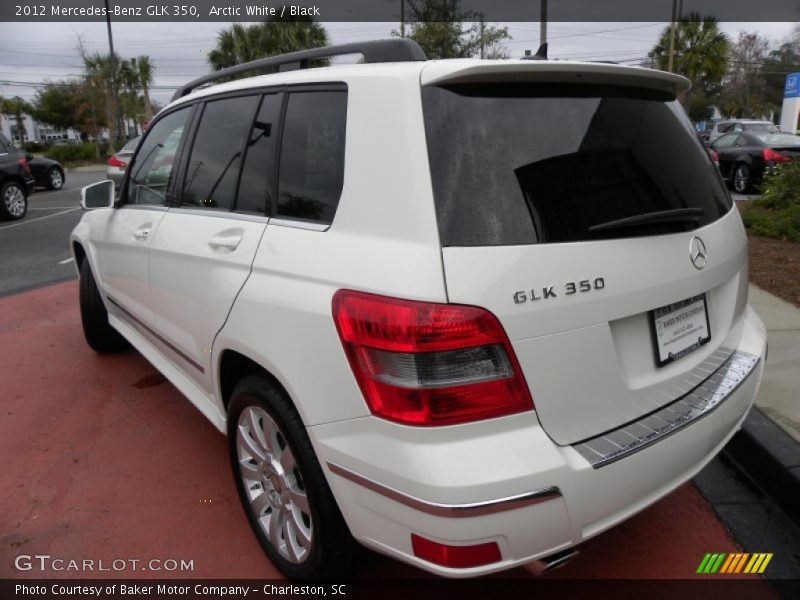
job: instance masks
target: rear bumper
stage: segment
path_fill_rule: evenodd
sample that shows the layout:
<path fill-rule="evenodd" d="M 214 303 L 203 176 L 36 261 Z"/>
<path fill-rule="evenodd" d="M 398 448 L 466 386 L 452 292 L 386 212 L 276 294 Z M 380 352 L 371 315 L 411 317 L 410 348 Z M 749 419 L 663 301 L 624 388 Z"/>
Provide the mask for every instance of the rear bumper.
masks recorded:
<path fill-rule="evenodd" d="M 371 417 L 321 425 L 309 429 L 334 494 L 354 537 L 369 547 L 435 573 L 453 577 L 476 576 L 524 564 L 575 545 L 624 520 L 666 495 L 701 470 L 738 430 L 752 404 L 761 379 L 766 341 L 763 326 L 757 316 L 748 308 L 736 352 L 754 357 L 747 371 L 733 387 L 711 376 L 707 382 L 721 384 L 714 405 L 665 435 L 611 461 L 590 461 L 574 446 L 558 446 L 546 435 L 534 413 L 433 430 L 401 426 Z M 503 560 L 476 568 L 455 569 L 438 566 L 412 556 L 411 533 L 449 545 L 469 545 L 496 541 Z"/>

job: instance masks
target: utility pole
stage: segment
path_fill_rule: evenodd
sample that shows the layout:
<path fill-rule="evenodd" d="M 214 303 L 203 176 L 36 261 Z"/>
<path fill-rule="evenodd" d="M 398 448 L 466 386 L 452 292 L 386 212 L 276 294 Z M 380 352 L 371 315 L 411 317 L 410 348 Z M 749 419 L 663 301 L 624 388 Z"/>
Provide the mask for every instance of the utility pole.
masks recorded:
<path fill-rule="evenodd" d="M 400 0 L 400 37 L 405 39 L 405 0 Z"/>
<path fill-rule="evenodd" d="M 116 139 L 109 140 L 111 148 L 115 150 L 120 136 L 121 124 L 121 119 L 119 110 L 118 91 L 116 76 L 117 71 L 116 58 L 113 45 L 113 39 L 111 25 L 111 12 L 109 6 L 109 0 L 105 0 L 107 27 L 110 51 L 110 60 L 111 75 L 110 80 L 112 91 L 112 96 L 114 99 L 114 115 L 109 115 L 109 117 L 114 119 L 116 132 Z"/>
<path fill-rule="evenodd" d="M 540 0 L 540 45 L 546 43 L 547 43 L 547 0 Z"/>
<path fill-rule="evenodd" d="M 480 29 L 480 58 L 483 59 L 485 58 L 485 40 L 484 36 L 485 30 L 485 22 L 481 14 Z"/>
<path fill-rule="evenodd" d="M 682 9 L 682 0 L 673 0 L 672 5 L 672 18 L 670 28 L 670 38 L 668 60 L 668 71 L 673 73 L 674 67 L 675 41 L 676 27 L 676 21 L 680 20 Z"/>

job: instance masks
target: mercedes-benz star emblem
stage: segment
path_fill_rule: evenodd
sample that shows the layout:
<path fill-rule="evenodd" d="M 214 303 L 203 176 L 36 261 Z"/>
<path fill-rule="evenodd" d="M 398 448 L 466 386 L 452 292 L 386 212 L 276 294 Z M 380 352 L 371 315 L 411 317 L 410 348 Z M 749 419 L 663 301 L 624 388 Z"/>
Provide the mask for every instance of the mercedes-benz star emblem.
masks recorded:
<path fill-rule="evenodd" d="M 707 263 L 707 253 L 705 245 L 702 239 L 698 237 L 693 237 L 690 242 L 690 259 L 694 267 L 699 270 L 704 268 Z"/>

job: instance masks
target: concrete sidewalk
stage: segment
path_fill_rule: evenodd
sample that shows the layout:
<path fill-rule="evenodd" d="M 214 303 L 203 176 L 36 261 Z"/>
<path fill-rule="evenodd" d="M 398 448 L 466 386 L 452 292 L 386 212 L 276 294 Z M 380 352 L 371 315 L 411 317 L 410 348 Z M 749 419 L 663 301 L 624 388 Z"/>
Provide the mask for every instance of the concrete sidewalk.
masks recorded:
<path fill-rule="evenodd" d="M 749 302 L 765 323 L 768 333 L 769 352 L 762 383 L 756 402 L 757 407 L 796 441 L 800 443 L 800 309 L 751 284 L 749 291 Z"/>
<path fill-rule="evenodd" d="M 800 464 L 800 309 L 751 284 L 749 294 L 750 304 L 763 320 L 768 331 L 769 350 L 760 390 L 753 409 L 743 425 L 742 429 L 725 448 L 725 452 L 760 488 L 768 493 L 796 523 L 800 523 Z"/>

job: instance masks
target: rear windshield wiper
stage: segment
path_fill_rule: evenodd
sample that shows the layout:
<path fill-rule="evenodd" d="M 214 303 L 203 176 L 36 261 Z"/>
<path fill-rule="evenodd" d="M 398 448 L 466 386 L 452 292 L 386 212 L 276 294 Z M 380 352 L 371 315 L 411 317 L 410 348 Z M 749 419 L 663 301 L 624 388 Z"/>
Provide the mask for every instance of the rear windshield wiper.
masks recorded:
<path fill-rule="evenodd" d="M 624 218 L 590 226 L 587 231 L 591 233 L 594 233 L 653 224 L 672 223 L 698 223 L 704 214 L 703 208 L 681 208 L 647 213 Z"/>

